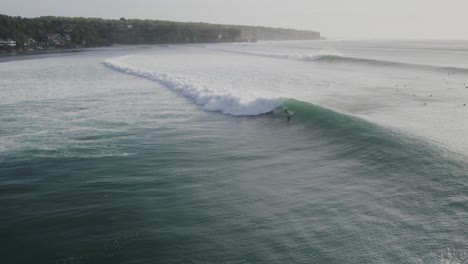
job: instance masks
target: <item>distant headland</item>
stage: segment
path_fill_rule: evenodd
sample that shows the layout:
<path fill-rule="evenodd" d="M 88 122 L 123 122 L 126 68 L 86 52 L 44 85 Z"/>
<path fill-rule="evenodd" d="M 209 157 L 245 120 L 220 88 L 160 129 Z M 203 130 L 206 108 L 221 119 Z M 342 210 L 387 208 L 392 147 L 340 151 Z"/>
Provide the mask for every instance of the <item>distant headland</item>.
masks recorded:
<path fill-rule="evenodd" d="M 320 33 L 315 31 L 264 27 L 255 26 L 226 25 L 203 23 L 175 22 L 170 21 L 129 19 L 121 18 L 117 20 L 94 18 L 87 18 L 57 17 L 49 16 L 33 18 L 14 17 L 0 14 L 0 51 L 18 51 L 37 50 L 55 48 L 73 48 L 107 46 L 115 44 L 168 44 L 201 43 L 244 42 L 254 42 L 260 40 L 312 40 L 321 39 Z"/>

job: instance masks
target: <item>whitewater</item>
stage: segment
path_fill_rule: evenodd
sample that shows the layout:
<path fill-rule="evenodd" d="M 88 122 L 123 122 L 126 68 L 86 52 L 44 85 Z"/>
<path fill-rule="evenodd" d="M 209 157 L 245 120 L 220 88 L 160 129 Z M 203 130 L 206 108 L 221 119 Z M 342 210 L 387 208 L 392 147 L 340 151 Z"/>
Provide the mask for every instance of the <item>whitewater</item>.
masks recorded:
<path fill-rule="evenodd" d="M 463 153 L 468 153 L 468 139 L 464 136 L 468 131 L 466 116 L 468 112 L 468 66 L 464 59 L 468 56 L 468 50 L 463 48 L 462 43 L 431 43 L 417 42 L 403 47 L 397 42 L 374 47 L 358 42 L 342 44 L 338 42 L 263 42 L 252 44 L 231 44 L 179 46 L 153 50 L 138 54 L 106 59 L 103 63 L 113 69 L 161 83 L 187 97 L 205 110 L 216 111 L 232 115 L 257 115 L 270 112 L 281 106 L 285 99 L 293 99 L 325 107 L 338 112 L 355 116 L 394 130 L 420 137 L 440 146 Z"/>

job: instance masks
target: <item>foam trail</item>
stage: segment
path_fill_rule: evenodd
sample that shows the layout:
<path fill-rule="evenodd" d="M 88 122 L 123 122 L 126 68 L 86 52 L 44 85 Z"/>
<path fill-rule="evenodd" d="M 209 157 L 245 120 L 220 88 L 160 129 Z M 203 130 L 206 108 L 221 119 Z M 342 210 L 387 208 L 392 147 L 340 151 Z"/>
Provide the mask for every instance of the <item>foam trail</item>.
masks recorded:
<path fill-rule="evenodd" d="M 243 116 L 258 115 L 271 112 L 282 104 L 283 99 L 279 98 L 269 98 L 257 97 L 252 95 L 246 96 L 239 96 L 222 89 L 216 89 L 208 87 L 204 83 L 184 77 L 176 76 L 166 73 L 162 73 L 154 72 L 131 66 L 121 61 L 127 56 L 105 60 L 103 64 L 115 70 L 154 81 L 159 83 L 177 92 L 190 99 L 205 110 L 210 111 L 216 111 L 235 116 Z"/>

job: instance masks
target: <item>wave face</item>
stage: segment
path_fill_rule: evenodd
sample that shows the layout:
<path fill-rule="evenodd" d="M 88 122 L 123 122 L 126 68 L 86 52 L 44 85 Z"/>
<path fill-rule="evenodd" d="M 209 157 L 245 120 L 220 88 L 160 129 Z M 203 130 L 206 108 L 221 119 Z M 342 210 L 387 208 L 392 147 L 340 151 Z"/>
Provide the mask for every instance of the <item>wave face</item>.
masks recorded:
<path fill-rule="evenodd" d="M 207 111 L 218 111 L 227 114 L 237 116 L 259 115 L 270 112 L 281 104 L 282 99 L 278 98 L 264 98 L 258 97 L 251 99 L 234 95 L 229 91 L 218 89 L 213 89 L 198 81 L 185 77 L 176 76 L 166 73 L 160 73 L 142 69 L 136 68 L 122 62 L 117 59 L 108 59 L 103 63 L 107 66 L 115 70 L 154 81 L 159 83 L 177 92 L 190 99 Z"/>
<path fill-rule="evenodd" d="M 417 171 L 425 176 L 434 174 L 439 175 L 444 175 L 448 178 L 455 177 L 464 177 L 468 165 L 464 157 L 454 153 L 436 144 L 430 144 L 425 140 L 413 135 L 391 130 L 375 124 L 358 117 L 341 113 L 316 105 L 306 102 L 293 99 L 286 99 L 282 105 L 273 111 L 274 115 L 285 117 L 284 109 L 294 113 L 289 120 L 289 124 L 302 125 L 315 134 L 314 140 L 333 145 L 335 150 L 334 158 L 355 159 L 367 164 L 386 164 L 387 169 L 401 174 L 410 171 Z M 422 172 L 420 168 L 428 168 L 432 169 Z"/>
<path fill-rule="evenodd" d="M 341 113 L 321 106 L 294 99 L 286 99 L 281 106 L 271 112 L 279 116 L 285 116 L 284 109 L 286 109 L 290 112 L 294 113 L 290 118 L 290 122 L 306 124 L 315 130 L 319 130 L 323 131 L 323 136 L 329 137 L 338 142 L 345 142 L 359 148 L 372 145 L 386 145 L 379 149 L 387 149 L 392 145 L 393 147 L 398 146 L 402 148 L 410 142 L 413 142 L 412 145 L 420 143 L 420 147 L 413 149 L 420 149 L 433 150 L 432 147 L 424 147 L 423 142 L 409 136 L 396 133 L 358 117 Z"/>

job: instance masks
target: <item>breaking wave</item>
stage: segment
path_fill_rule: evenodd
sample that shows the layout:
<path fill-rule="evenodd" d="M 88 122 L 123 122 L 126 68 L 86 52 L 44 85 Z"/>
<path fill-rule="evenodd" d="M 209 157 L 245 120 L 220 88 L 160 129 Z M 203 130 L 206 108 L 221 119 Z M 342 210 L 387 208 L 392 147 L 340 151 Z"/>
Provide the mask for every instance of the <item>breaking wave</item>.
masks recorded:
<path fill-rule="evenodd" d="M 160 83 L 165 86 L 188 98 L 207 111 L 216 111 L 235 116 L 250 116 L 266 114 L 279 118 L 284 118 L 289 124 L 296 124 L 307 127 L 320 134 L 320 140 L 328 140 L 339 147 L 345 148 L 353 153 L 346 153 L 355 156 L 359 159 L 370 160 L 374 162 L 393 162 L 417 169 L 419 165 L 423 166 L 428 160 L 432 161 L 440 159 L 440 153 L 445 153 L 447 149 L 428 143 L 424 140 L 399 131 L 393 131 L 360 118 L 292 98 L 264 98 L 253 95 L 240 97 L 218 87 L 209 87 L 206 83 L 185 77 L 161 72 L 156 72 L 131 66 L 125 63 L 125 56 L 106 60 L 104 64 L 114 70 Z M 465 163 L 452 156 L 450 158 L 451 166 L 464 166 Z M 324 60 L 330 59 L 330 55 L 323 55 L 318 58 Z"/>
<path fill-rule="evenodd" d="M 209 87 L 201 82 L 182 76 L 178 76 L 160 72 L 155 72 L 131 66 L 120 60 L 122 57 L 113 59 L 109 59 L 103 62 L 103 64 L 115 70 L 128 74 L 151 80 L 159 83 L 179 93 L 188 98 L 207 111 L 218 111 L 227 114 L 237 116 L 258 115 L 270 112 L 282 104 L 283 99 L 279 98 L 266 98 L 254 96 L 249 96 L 248 98 L 235 95 L 228 91 L 219 88 Z"/>

